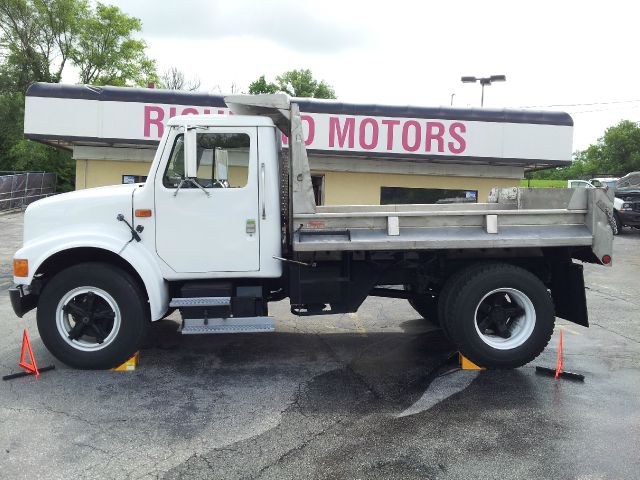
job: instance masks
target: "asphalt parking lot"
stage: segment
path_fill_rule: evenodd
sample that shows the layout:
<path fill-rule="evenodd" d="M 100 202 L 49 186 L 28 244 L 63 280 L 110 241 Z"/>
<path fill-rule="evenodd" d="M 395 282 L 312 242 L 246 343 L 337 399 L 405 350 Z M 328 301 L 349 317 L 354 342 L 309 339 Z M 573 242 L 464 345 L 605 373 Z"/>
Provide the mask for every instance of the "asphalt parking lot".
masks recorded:
<path fill-rule="evenodd" d="M 173 320 L 158 321 L 136 372 L 82 371 L 69 369 L 52 358 L 39 340 L 33 311 L 21 319 L 15 318 L 5 291 L 11 283 L 10 260 L 21 241 L 22 214 L 0 214 L 0 374 L 17 371 L 23 327 L 28 328 L 39 365 L 56 364 L 56 369 L 36 379 L 26 378 L 0 383 L 0 477 L 9 479 L 130 478 L 203 479 L 207 478 L 446 479 L 638 479 L 640 468 L 640 306 L 637 291 L 640 278 L 640 231 L 627 231 L 615 239 L 613 268 L 586 266 L 591 328 L 587 329 L 559 320 L 565 336 L 565 368 L 586 375 L 584 384 L 535 376 L 534 365 L 555 365 L 558 331 L 544 354 L 531 364 L 513 371 L 457 372 L 446 361 L 453 351 L 433 325 L 419 318 L 404 300 L 368 299 L 358 313 L 333 317 L 293 317 L 284 302 L 270 308 L 276 319 L 276 333 L 181 337 Z"/>

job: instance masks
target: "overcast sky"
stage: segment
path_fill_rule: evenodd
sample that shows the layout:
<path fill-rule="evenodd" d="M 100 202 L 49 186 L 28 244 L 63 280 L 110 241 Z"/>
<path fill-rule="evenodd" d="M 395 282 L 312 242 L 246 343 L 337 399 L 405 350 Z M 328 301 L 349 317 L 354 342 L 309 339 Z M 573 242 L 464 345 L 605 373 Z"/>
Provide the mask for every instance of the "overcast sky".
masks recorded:
<path fill-rule="evenodd" d="M 157 61 L 159 73 L 173 65 L 202 82 L 201 91 L 228 93 L 234 83 L 240 91 L 246 91 L 249 83 L 264 73 L 269 80 L 287 69 L 308 68 L 335 88 L 339 100 L 350 102 L 422 105 L 449 105 L 453 93 L 455 106 L 480 106 L 480 86 L 459 82 L 462 75 L 483 76 L 504 73 L 508 81 L 485 88 L 485 107 L 508 107 L 570 105 L 548 108 L 569 111 L 575 120 L 574 149 L 582 149 L 598 140 L 606 128 L 623 119 L 640 120 L 640 93 L 638 24 L 640 9 L 634 1 L 453 1 L 253 0 L 186 0 L 166 2 L 155 0 L 106 0 L 143 21 L 142 37 L 147 41 L 149 55 Z"/>

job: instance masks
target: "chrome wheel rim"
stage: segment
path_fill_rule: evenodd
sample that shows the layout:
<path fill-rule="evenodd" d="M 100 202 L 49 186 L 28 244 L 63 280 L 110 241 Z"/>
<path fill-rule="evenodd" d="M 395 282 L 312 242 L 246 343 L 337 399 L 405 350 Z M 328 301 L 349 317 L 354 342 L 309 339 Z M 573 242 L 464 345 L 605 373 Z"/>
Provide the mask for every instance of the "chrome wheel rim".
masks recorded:
<path fill-rule="evenodd" d="M 501 350 L 509 350 L 519 347 L 527 341 L 533 332 L 536 322 L 536 315 L 534 306 L 529 297 L 519 290 L 510 288 L 498 288 L 484 295 L 476 307 L 474 315 L 474 323 L 476 331 L 482 341 L 493 348 Z"/>
<path fill-rule="evenodd" d="M 59 302 L 56 311 L 56 325 L 61 338 L 75 349 L 83 351 L 95 351 L 103 349 L 110 345 L 116 338 L 121 326 L 121 312 L 114 298 L 108 293 L 100 288 L 88 286 L 81 286 L 66 293 Z"/>

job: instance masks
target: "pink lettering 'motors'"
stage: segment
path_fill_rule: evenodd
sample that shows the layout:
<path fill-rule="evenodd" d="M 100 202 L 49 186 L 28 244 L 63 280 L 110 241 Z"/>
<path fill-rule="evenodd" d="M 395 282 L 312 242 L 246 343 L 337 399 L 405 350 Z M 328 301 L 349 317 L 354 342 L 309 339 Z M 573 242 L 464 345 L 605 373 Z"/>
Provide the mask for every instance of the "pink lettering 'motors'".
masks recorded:
<path fill-rule="evenodd" d="M 317 132 L 322 132 L 324 137 L 327 133 L 323 125 L 327 118 L 317 117 L 302 113 L 301 118 L 306 135 L 305 142 L 306 147 L 319 148 L 342 149 L 372 150 L 390 152 L 406 152 L 459 155 L 467 150 L 467 126 L 461 122 L 453 122 L 447 125 L 445 122 L 410 119 L 398 119 L 328 115 L 328 138 L 318 138 Z M 165 107 L 154 105 L 144 105 L 144 138 L 159 138 L 163 135 L 165 121 L 176 115 L 200 114 L 199 108 L 194 107 L 185 107 L 180 112 L 176 106 Z M 231 113 L 221 109 L 211 111 L 205 107 L 202 112 L 222 115 Z M 288 139 L 283 135 L 283 144 L 288 145 Z"/>
<path fill-rule="evenodd" d="M 373 150 L 400 151 L 421 153 L 460 154 L 466 150 L 466 141 L 463 135 L 467 132 L 464 123 L 456 122 L 452 123 L 447 127 L 444 122 L 434 121 L 421 121 L 413 119 L 380 119 L 369 117 L 362 118 L 330 116 L 328 120 L 329 128 L 328 148 Z M 395 134 L 399 128 L 400 138 Z M 357 135 L 358 142 L 357 148 L 355 141 Z"/>

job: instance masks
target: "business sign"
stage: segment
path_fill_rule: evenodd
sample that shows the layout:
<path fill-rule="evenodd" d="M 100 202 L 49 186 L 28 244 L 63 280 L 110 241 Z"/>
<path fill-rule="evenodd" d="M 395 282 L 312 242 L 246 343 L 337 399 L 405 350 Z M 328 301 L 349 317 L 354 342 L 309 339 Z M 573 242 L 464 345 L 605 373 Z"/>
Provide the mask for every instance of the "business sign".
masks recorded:
<path fill-rule="evenodd" d="M 496 162 L 502 160 L 508 163 L 519 160 L 526 160 L 530 163 L 545 163 L 562 164 L 570 162 L 572 145 L 572 126 L 563 125 L 466 120 L 446 120 L 434 118 L 414 118 L 301 112 L 307 148 L 312 151 L 373 157 L 426 158 L 438 158 L 476 160 Z M 201 114 L 216 115 L 231 115 L 229 108 L 186 105 L 177 105 L 137 102 L 103 101 L 72 98 L 26 97 L 25 136 L 38 139 L 62 139 L 73 142 L 83 141 L 113 144 L 157 143 L 164 133 L 168 119 L 177 115 Z"/>

